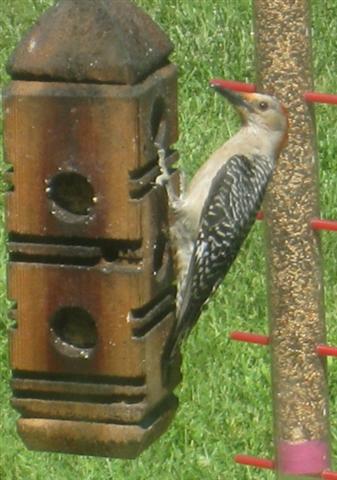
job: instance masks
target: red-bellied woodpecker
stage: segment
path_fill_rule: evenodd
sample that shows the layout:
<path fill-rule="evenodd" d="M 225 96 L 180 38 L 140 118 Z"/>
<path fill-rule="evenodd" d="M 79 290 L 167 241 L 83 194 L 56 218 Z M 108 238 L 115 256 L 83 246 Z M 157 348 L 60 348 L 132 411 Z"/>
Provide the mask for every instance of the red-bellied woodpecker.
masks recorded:
<path fill-rule="evenodd" d="M 267 95 L 255 93 L 238 93 L 223 87 L 222 81 L 214 80 L 210 85 L 232 103 L 240 115 L 242 122 L 242 128 L 221 147 L 213 153 L 197 172 L 186 190 L 178 197 L 174 193 L 165 164 L 165 151 L 159 150 L 159 162 L 163 173 L 158 179 L 159 183 L 166 185 L 170 203 L 175 219 L 171 229 L 172 242 L 177 258 L 178 271 L 177 312 L 177 322 L 169 346 L 169 355 L 173 355 L 177 346 L 195 324 L 200 315 L 202 307 L 224 278 L 236 257 L 242 244 L 254 222 L 257 212 L 260 207 L 277 158 L 286 141 L 288 124 L 286 111 L 276 98 Z"/>

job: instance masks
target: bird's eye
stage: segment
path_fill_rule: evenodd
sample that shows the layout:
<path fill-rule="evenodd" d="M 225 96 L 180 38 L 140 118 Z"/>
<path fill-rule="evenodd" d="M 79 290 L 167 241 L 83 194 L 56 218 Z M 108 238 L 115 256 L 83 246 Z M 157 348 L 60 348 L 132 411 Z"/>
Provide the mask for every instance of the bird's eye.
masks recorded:
<path fill-rule="evenodd" d="M 259 104 L 259 108 L 262 112 L 263 111 L 267 110 L 269 106 L 267 102 L 263 101 L 262 100 Z"/>

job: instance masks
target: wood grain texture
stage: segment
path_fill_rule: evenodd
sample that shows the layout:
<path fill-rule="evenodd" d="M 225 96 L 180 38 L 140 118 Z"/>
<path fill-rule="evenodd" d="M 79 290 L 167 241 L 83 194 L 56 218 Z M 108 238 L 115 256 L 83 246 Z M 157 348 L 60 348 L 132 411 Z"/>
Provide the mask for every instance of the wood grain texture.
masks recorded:
<path fill-rule="evenodd" d="M 25 417 L 19 420 L 19 433 L 30 448 L 81 454 L 134 457 L 166 429 L 177 406 L 177 401 L 172 392 L 180 379 L 180 358 L 167 370 L 163 351 L 175 324 L 175 299 L 174 276 L 168 233 L 168 208 L 165 190 L 154 182 L 159 173 L 156 141 L 167 150 L 168 164 L 174 164 L 178 154 L 169 148 L 177 139 L 177 69 L 166 61 L 171 47 L 156 28 L 145 30 L 151 20 L 128 2 L 120 3 L 117 16 L 115 2 L 104 2 L 114 20 L 114 29 L 124 32 L 124 16 L 131 8 L 138 30 L 112 47 L 118 52 L 115 68 L 94 69 L 86 76 L 92 53 L 89 44 L 76 53 L 76 43 L 81 36 L 81 27 L 71 44 L 71 33 L 76 15 L 64 22 L 64 43 L 56 44 L 54 27 L 62 30 L 59 20 L 72 9 L 88 15 L 81 2 L 62 1 L 43 18 L 18 48 L 11 62 L 10 70 L 16 80 L 11 82 L 4 92 L 4 119 L 5 160 L 9 165 L 7 177 L 10 187 L 6 195 L 6 223 L 9 240 L 8 294 L 13 303 L 11 315 L 16 322 L 10 333 L 10 358 L 12 370 L 13 406 Z M 136 70 L 152 41 L 135 51 L 135 42 L 155 33 L 158 49 L 143 65 L 144 71 Z M 86 26 L 96 32 L 98 15 L 103 2 L 85 2 L 86 6 L 98 11 L 95 20 L 85 17 Z M 123 85 L 115 85 L 122 72 L 123 41 L 126 54 L 131 49 Z M 37 45 L 27 65 L 24 53 L 36 39 Z M 46 51 L 57 56 L 45 63 L 45 73 L 41 59 Z M 107 45 L 105 41 L 98 62 L 105 61 Z M 70 50 L 74 53 L 72 71 L 67 65 Z M 50 27 L 51 16 L 57 15 L 57 22 Z M 57 39 L 63 37 L 59 29 Z"/>

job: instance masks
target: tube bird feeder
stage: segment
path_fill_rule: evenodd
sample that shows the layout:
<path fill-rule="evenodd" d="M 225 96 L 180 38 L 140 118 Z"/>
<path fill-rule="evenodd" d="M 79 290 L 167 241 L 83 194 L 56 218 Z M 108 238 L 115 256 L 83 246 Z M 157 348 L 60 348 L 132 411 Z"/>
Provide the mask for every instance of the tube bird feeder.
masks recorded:
<path fill-rule="evenodd" d="M 330 465 L 330 454 L 327 381 L 325 360 L 316 353 L 317 345 L 325 343 L 325 326 L 323 302 L 323 285 L 319 236 L 311 225 L 311 220 L 319 216 L 318 165 L 316 146 L 314 113 L 310 104 L 305 101 L 304 94 L 313 90 L 310 5 L 308 0 L 295 0 L 291 2 L 280 0 L 254 0 L 254 11 L 258 85 L 260 91 L 276 95 L 289 110 L 289 139 L 287 148 L 282 153 L 264 204 L 267 238 L 268 291 L 269 299 L 270 333 L 274 414 L 274 429 L 277 479 L 283 480 L 319 477 Z"/>
<path fill-rule="evenodd" d="M 128 0 L 61 0 L 46 12 L 18 46 L 7 67 L 13 80 L 4 92 L 5 140 L 5 156 L 8 163 L 7 179 L 11 187 L 6 196 L 9 260 L 8 279 L 9 296 L 14 302 L 12 315 L 16 323 L 10 333 L 10 359 L 12 371 L 13 406 L 22 414 L 18 424 L 19 434 L 30 449 L 118 457 L 135 457 L 168 427 L 177 405 L 173 390 L 180 379 L 180 357 L 167 375 L 162 355 L 175 321 L 174 275 L 168 240 L 167 203 L 164 190 L 154 182 L 159 172 L 156 143 L 163 145 L 173 163 L 178 155 L 169 147 L 177 140 L 176 67 L 167 60 L 173 46 L 166 36 L 150 18 Z"/>

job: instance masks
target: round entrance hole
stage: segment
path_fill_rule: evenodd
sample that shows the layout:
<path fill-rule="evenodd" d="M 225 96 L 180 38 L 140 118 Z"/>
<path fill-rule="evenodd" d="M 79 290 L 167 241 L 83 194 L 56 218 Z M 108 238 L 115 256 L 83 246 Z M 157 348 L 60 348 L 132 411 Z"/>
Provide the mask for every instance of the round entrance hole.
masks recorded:
<path fill-rule="evenodd" d="M 95 202 L 95 193 L 92 186 L 86 177 L 76 172 L 63 172 L 56 175 L 49 181 L 47 189 L 48 196 L 57 206 L 74 215 L 80 215 L 78 216 L 88 215 Z"/>
<path fill-rule="evenodd" d="M 71 307 L 67 306 L 59 309 L 54 315 L 51 320 L 51 330 L 55 346 L 63 354 L 74 357 L 81 357 L 88 358 L 93 349 L 96 345 L 97 341 L 97 331 L 94 319 L 92 317 L 87 311 L 79 307 Z"/>

